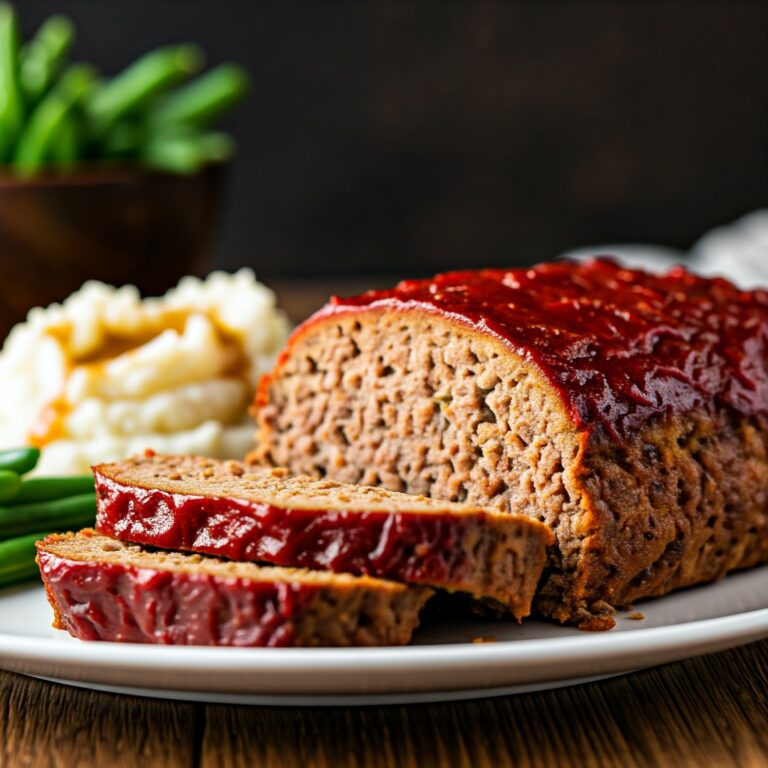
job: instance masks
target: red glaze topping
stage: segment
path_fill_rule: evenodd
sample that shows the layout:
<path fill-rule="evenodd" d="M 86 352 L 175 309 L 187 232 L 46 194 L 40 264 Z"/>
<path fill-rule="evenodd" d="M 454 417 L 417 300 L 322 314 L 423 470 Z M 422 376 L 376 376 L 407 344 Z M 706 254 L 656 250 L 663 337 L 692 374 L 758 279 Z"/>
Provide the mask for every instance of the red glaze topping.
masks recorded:
<path fill-rule="evenodd" d="M 96 527 L 99 532 L 125 541 L 168 549 L 186 550 L 244 561 L 263 561 L 278 565 L 330 570 L 460 590 L 495 599 L 510 606 L 517 617 L 529 614 L 532 595 L 520 594 L 519 584 L 510 584 L 505 580 L 488 578 L 493 563 L 475 557 L 468 549 L 468 525 L 483 524 L 483 515 L 454 515 L 435 513 L 402 513 L 287 509 L 246 500 L 179 494 L 121 484 L 95 473 L 98 504 Z M 542 539 L 539 566 L 544 566 L 545 544 Z"/>
<path fill-rule="evenodd" d="M 335 298 L 307 322 L 343 312 L 379 309 L 430 311 L 442 314 L 498 337 L 518 353 L 535 362 L 560 395 L 578 425 L 587 430 L 599 429 L 619 443 L 657 414 L 702 408 L 712 413 L 725 409 L 744 416 L 768 415 L 768 291 L 741 291 L 725 279 L 697 277 L 679 266 L 660 276 L 621 267 L 610 259 L 600 258 L 581 263 L 563 261 L 540 265 L 530 269 L 462 271 L 443 274 L 427 280 L 405 280 L 391 290 L 373 291 L 351 298 Z"/>
<path fill-rule="evenodd" d="M 294 643 L 293 617 L 300 613 L 318 587 L 308 584 L 262 583 L 247 579 L 218 577 L 131 567 L 127 565 L 69 560 L 41 551 L 38 556 L 42 578 L 55 603 L 66 630 L 79 639 L 163 644 L 248 646 L 288 646 Z"/>

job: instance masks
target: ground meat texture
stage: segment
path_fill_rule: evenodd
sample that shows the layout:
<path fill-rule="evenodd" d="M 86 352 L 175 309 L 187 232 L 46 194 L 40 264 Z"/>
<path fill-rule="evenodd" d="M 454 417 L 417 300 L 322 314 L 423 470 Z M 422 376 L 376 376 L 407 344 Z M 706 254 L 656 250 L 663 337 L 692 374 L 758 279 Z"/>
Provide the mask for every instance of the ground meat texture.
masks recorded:
<path fill-rule="evenodd" d="M 488 505 L 546 522 L 557 537 L 536 601 L 539 612 L 592 629 L 610 628 L 612 610 L 646 597 L 717 578 L 729 571 L 768 561 L 768 425 L 763 413 L 742 414 L 726 408 L 662 409 L 618 437 L 584 425 L 543 370 L 524 350 L 482 327 L 417 305 L 358 307 L 320 314 L 296 331 L 271 376 L 264 379 L 255 404 L 261 446 L 250 461 L 289 467 L 292 471 L 445 499 Z"/>
<path fill-rule="evenodd" d="M 146 455 L 93 467 L 97 496 L 96 528 L 102 533 L 124 541 L 172 550 L 192 551 L 239 561 L 257 561 L 378 577 L 467 593 L 495 604 L 521 618 L 527 616 L 554 536 L 547 526 L 523 516 L 370 487 L 290 475 L 283 469 L 251 471 L 240 462 L 194 457 Z"/>

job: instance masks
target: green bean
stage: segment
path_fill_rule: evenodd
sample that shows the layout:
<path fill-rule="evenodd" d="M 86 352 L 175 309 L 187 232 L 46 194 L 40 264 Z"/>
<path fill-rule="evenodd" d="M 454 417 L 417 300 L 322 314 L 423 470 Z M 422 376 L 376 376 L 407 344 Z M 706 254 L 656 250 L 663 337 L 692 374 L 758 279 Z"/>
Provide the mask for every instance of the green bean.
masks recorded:
<path fill-rule="evenodd" d="M 40 102 L 31 115 L 27 126 L 16 148 L 14 159 L 17 172 L 22 175 L 31 175 L 43 165 L 51 151 L 57 135 L 71 110 L 84 99 L 92 86 L 94 79 L 94 71 L 86 65 L 74 65 L 67 70 L 56 87 Z"/>
<path fill-rule="evenodd" d="M 39 569 L 35 560 L 36 554 L 35 542 L 45 537 L 48 533 L 37 533 L 21 536 L 0 542 L 0 586 L 6 586 L 39 575 Z"/>
<path fill-rule="evenodd" d="M 80 144 L 77 124 L 72 113 L 66 115 L 61 124 L 58 131 L 51 139 L 51 145 L 45 157 L 54 164 L 61 166 L 67 166 L 76 163 L 79 158 L 80 150 Z"/>
<path fill-rule="evenodd" d="M 18 79 L 19 30 L 16 15 L 12 6 L 6 3 L 0 3 L 0 163 L 8 159 L 23 125 L 23 107 Z"/>
<path fill-rule="evenodd" d="M 100 149 L 105 157 L 117 157 L 129 155 L 135 155 L 141 145 L 144 134 L 142 127 L 136 121 L 122 120 L 110 127 L 100 143 Z"/>
<path fill-rule="evenodd" d="M 196 127 L 204 127 L 243 97 L 247 89 L 247 75 L 243 69 L 233 64 L 222 64 L 183 87 L 165 96 L 150 109 L 147 118 L 150 125 L 161 125 L 184 124 Z"/>
<path fill-rule="evenodd" d="M 95 493 L 87 493 L 56 500 L 35 502 L 10 506 L 0 506 L 0 539 L 8 538 L 35 531 L 81 527 L 93 524 L 95 519 Z"/>
<path fill-rule="evenodd" d="M 149 138 L 142 150 L 142 159 L 147 166 L 159 170 L 173 173 L 188 174 L 194 173 L 207 164 L 213 162 L 220 162 L 229 158 L 233 151 L 233 143 L 227 134 L 216 133 L 201 134 L 180 132 L 182 133 L 160 134 Z"/>
<path fill-rule="evenodd" d="M 5 502 L 15 497 L 21 486 L 22 482 L 18 473 L 11 470 L 0 470 L 0 502 Z"/>
<path fill-rule="evenodd" d="M 81 476 L 43 477 L 35 477 L 22 480 L 18 491 L 12 498 L 11 504 L 23 504 L 31 502 L 47 501 L 90 493 L 94 492 L 94 479 L 90 474 Z"/>
<path fill-rule="evenodd" d="M 21 51 L 19 77 L 21 89 L 28 106 L 33 106 L 45 95 L 62 65 L 73 43 L 75 32 L 74 25 L 67 17 L 56 15 L 50 17 L 42 24 L 33 40 L 28 43 Z"/>
<path fill-rule="evenodd" d="M 234 146 L 228 137 L 218 133 L 201 133 L 208 125 L 243 97 L 247 89 L 247 74 L 236 64 L 222 64 L 178 90 L 171 91 L 201 68 L 203 56 L 199 47 L 190 44 L 170 45 L 147 52 L 109 80 L 97 83 L 92 70 L 84 65 L 69 66 L 61 75 L 75 37 L 75 25 L 66 16 L 54 15 L 44 21 L 30 41 L 21 49 L 17 13 L 10 3 L 0 0 L 0 164 L 11 162 L 19 176 L 32 176 L 47 165 L 68 166 L 83 158 L 127 158 L 151 168 L 176 173 L 193 173 L 208 163 L 224 160 L 231 156 Z"/>
<path fill-rule="evenodd" d="M 25 448 L 11 449 L 0 451 L 0 470 L 9 470 L 21 475 L 34 469 L 40 457 L 40 450 L 36 447 L 23 447 Z"/>
<path fill-rule="evenodd" d="M 103 135 L 107 128 L 127 113 L 141 109 L 153 100 L 161 93 L 197 71 L 202 63 L 202 54 L 195 45 L 181 45 L 160 48 L 149 52 L 141 57 L 116 76 L 96 90 L 88 104 L 88 111 L 94 122 L 97 136 Z"/>

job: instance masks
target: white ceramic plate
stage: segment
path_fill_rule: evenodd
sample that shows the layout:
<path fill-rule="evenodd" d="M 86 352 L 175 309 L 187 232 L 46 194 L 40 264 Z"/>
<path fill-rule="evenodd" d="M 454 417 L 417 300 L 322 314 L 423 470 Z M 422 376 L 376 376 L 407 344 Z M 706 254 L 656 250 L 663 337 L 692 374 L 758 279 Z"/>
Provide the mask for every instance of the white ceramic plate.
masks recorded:
<path fill-rule="evenodd" d="M 51 614 L 41 586 L 25 586 L 0 591 L 0 668 L 92 688 L 153 696 L 217 702 L 287 704 L 353 704 L 434 701 L 506 694 L 562 686 L 716 651 L 768 637 L 768 566 L 728 577 L 724 581 L 638 604 L 645 619 L 638 621 L 619 614 L 616 630 L 591 634 L 542 622 L 453 622 L 422 627 L 411 647 L 372 649 L 244 649 L 154 646 L 77 641 L 50 627 Z M 473 637 L 493 636 L 497 642 L 472 643 Z"/>

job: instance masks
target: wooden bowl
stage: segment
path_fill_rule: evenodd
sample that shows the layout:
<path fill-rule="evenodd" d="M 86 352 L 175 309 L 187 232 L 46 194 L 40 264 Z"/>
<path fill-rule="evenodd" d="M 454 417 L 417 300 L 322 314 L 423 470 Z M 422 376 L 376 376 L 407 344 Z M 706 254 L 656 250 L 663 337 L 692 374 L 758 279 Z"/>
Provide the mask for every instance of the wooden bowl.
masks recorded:
<path fill-rule="evenodd" d="M 144 295 L 159 295 L 175 284 L 182 275 L 198 273 L 206 266 L 213 240 L 222 166 L 210 166 L 194 176 L 181 176 L 131 169 L 91 167 L 66 175 L 48 175 L 28 180 L 0 174 L 0 338 L 4 338 L 13 324 L 24 319 L 30 308 L 62 300 L 91 278 L 117 285 L 136 284 Z"/>

